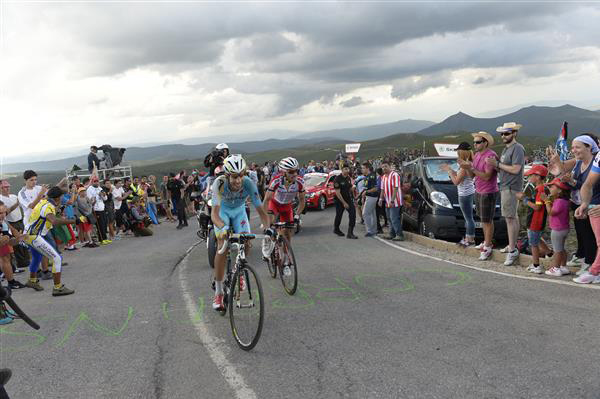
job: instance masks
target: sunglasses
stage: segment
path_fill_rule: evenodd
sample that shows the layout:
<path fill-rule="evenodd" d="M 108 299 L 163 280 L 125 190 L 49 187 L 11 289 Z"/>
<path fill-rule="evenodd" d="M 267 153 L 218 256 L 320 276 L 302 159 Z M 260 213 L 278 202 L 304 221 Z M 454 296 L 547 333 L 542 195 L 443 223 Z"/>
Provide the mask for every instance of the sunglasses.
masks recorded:
<path fill-rule="evenodd" d="M 296 170 L 287 170 L 286 173 L 291 175 L 295 175 L 299 172 Z"/>
<path fill-rule="evenodd" d="M 478 141 L 474 141 L 474 144 L 481 144 L 485 142 L 484 140 L 480 140 Z"/>
<path fill-rule="evenodd" d="M 505 132 L 501 133 L 501 136 L 506 137 L 504 136 L 509 136 L 513 134 L 513 132 Z"/>
<path fill-rule="evenodd" d="M 244 177 L 244 173 L 240 173 L 242 174 L 230 174 L 230 177 L 234 179 L 238 178 L 238 177 L 242 178 L 240 177 Z"/>

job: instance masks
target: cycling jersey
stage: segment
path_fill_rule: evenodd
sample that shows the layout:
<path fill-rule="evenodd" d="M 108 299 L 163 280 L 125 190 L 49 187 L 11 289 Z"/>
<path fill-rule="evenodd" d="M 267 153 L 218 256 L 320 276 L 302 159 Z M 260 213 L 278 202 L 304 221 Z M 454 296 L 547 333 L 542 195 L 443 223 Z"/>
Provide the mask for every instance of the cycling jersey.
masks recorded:
<path fill-rule="evenodd" d="M 269 185 L 268 191 L 275 192 L 271 200 L 283 205 L 292 203 L 298 193 L 304 193 L 304 180 L 298 176 L 295 181 L 286 188 L 285 182 L 286 178 L 284 174 L 282 174 L 274 177 Z"/>
<path fill-rule="evenodd" d="M 36 205 L 32 211 L 25 227 L 25 232 L 30 235 L 37 236 L 45 236 L 51 230 L 53 226 L 51 222 L 46 217 L 51 214 L 56 214 L 56 208 L 52 203 L 45 199 L 43 199 Z"/>
<path fill-rule="evenodd" d="M 239 191 L 230 191 L 229 182 L 227 176 L 219 176 L 214 182 L 212 188 L 212 206 L 220 206 L 219 216 L 225 224 L 224 228 L 215 227 L 215 234 L 219 236 L 225 233 L 225 228 L 231 225 L 234 233 L 250 233 L 250 229 L 249 222 L 245 207 L 246 200 L 248 196 L 256 207 L 263 206 L 256 186 L 249 177 L 244 176 L 242 183 L 242 189 Z"/>

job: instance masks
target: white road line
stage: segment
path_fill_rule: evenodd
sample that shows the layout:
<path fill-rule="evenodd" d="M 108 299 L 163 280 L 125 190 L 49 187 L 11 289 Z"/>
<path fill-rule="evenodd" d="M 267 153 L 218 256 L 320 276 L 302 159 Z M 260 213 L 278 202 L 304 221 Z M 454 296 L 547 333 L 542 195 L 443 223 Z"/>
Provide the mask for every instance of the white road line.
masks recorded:
<path fill-rule="evenodd" d="M 192 293 L 185 275 L 188 263 L 188 258 L 191 251 L 198 244 L 194 244 L 186 251 L 186 255 L 179 265 L 178 272 L 179 281 L 183 298 L 185 302 L 189 318 L 193 325 L 197 334 L 212 360 L 221 372 L 225 380 L 235 393 L 236 398 L 241 399 L 253 399 L 257 398 L 256 394 L 246 383 L 243 377 L 228 360 L 223 349 L 226 345 L 222 339 L 218 338 L 211 334 L 204 321 L 200 321 L 195 318 L 197 312 L 195 299 L 196 295 Z"/>
<path fill-rule="evenodd" d="M 572 282 L 559 280 L 554 280 L 546 278 L 524 276 L 481 268 L 452 261 L 421 253 L 397 245 L 378 237 L 373 237 L 385 244 L 405 252 L 416 255 L 421 257 L 425 257 L 436 260 L 471 269 L 483 272 L 491 273 L 504 276 L 526 280 L 542 281 L 543 282 L 564 285 L 580 288 L 596 289 L 600 289 L 600 285 L 584 284 L 577 284 Z"/>

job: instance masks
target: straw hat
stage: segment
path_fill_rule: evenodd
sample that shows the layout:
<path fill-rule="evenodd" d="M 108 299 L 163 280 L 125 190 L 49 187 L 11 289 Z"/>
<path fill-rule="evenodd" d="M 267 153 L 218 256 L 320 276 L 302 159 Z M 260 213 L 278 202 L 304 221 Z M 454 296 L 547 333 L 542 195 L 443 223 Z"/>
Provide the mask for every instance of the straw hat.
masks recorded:
<path fill-rule="evenodd" d="M 488 146 L 490 147 L 494 145 L 494 139 L 492 135 L 484 131 L 480 131 L 476 133 L 472 133 L 472 136 L 475 138 L 480 137 L 478 138 L 482 138 L 488 142 Z"/>
<path fill-rule="evenodd" d="M 520 124 L 518 124 L 514 122 L 506 122 L 508 123 L 504 123 L 503 126 L 498 127 L 496 130 L 498 132 L 502 132 L 517 131 L 523 126 Z"/>

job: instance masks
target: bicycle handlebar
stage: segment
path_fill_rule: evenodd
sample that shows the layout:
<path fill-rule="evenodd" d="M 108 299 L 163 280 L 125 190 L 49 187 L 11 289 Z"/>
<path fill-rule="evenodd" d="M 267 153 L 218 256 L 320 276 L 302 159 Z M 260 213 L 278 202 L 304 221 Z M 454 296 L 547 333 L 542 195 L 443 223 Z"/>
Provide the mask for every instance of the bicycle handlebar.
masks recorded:
<path fill-rule="evenodd" d="M 0 300 L 3 300 L 18 316 L 30 326 L 34 329 L 38 330 L 41 328 L 37 323 L 27 316 L 27 314 L 19 308 L 19 307 L 10 296 L 9 291 L 4 288 L 5 287 L 0 286 Z"/>
<path fill-rule="evenodd" d="M 262 239 L 270 236 L 263 234 L 250 234 L 242 233 L 244 234 L 239 234 L 235 233 L 237 234 L 228 234 L 226 239 L 225 239 L 222 247 L 217 250 L 217 253 L 221 255 L 225 253 L 229 244 L 230 239 L 239 240 L 240 238 L 253 239 Z"/>

